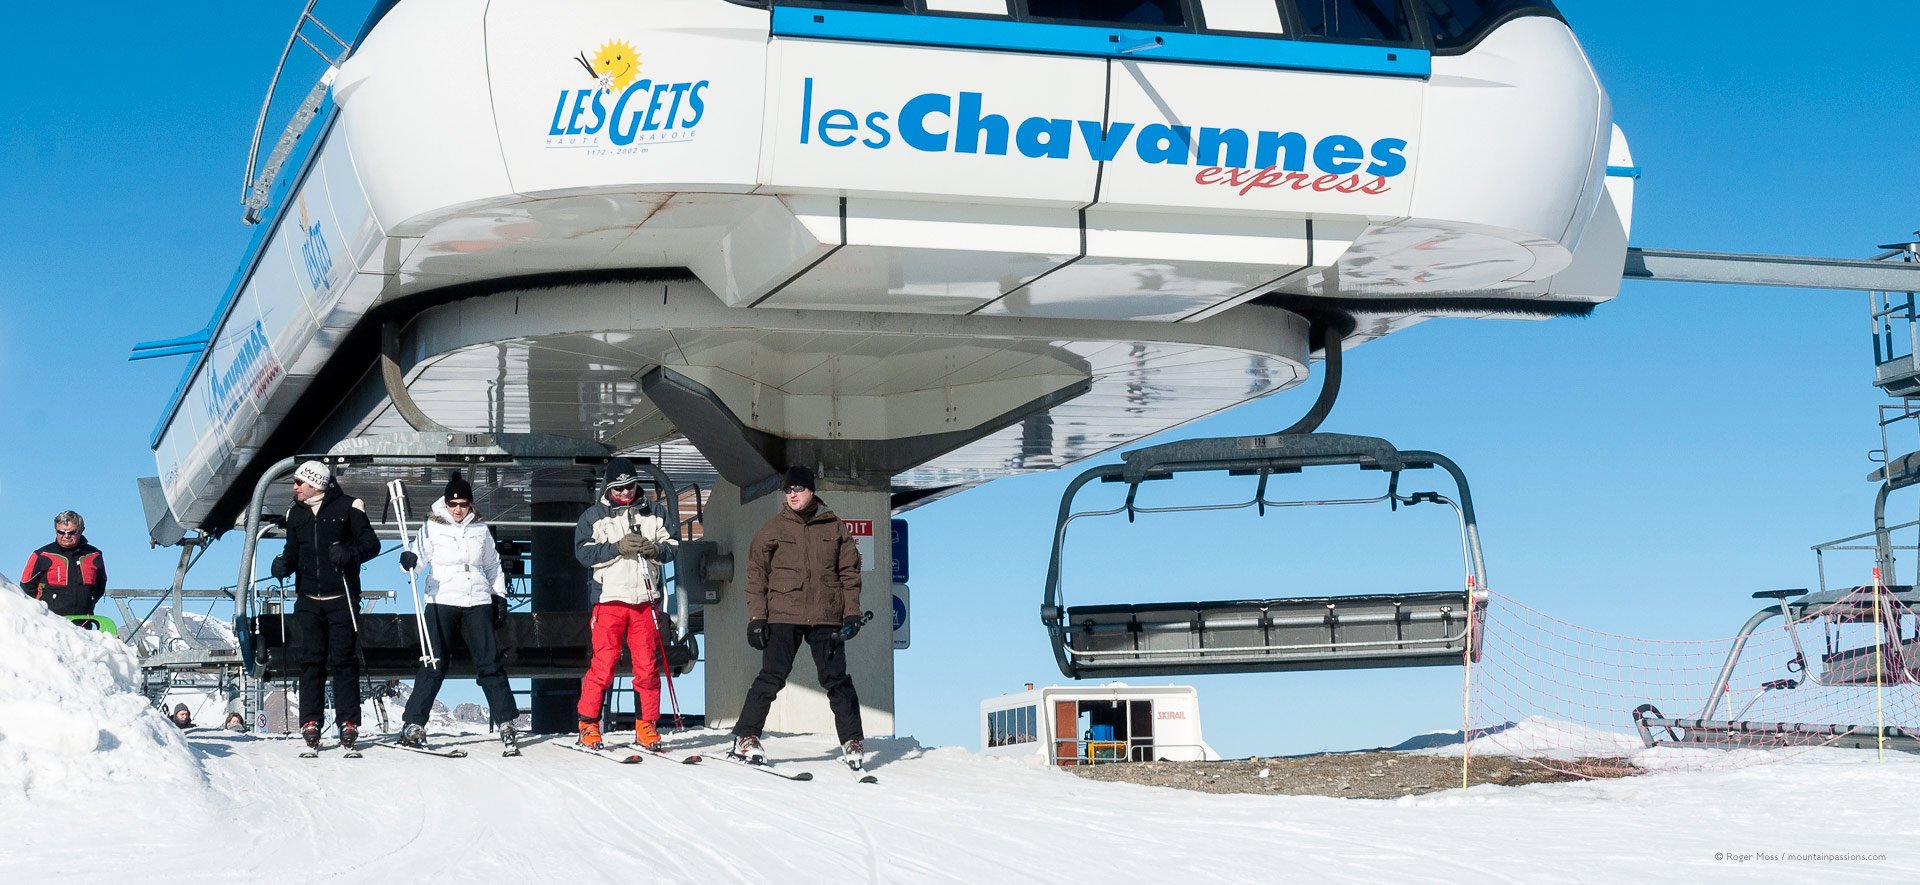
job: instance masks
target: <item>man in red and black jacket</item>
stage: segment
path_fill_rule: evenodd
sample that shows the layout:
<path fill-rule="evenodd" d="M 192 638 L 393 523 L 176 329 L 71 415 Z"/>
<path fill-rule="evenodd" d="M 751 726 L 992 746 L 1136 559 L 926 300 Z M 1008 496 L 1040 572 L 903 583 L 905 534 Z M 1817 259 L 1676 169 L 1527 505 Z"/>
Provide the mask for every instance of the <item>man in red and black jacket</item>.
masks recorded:
<path fill-rule="evenodd" d="M 43 601 L 54 614 L 65 616 L 91 615 L 98 600 L 104 595 L 107 577 L 102 552 L 88 543 L 83 534 L 85 520 L 77 513 L 68 509 L 55 516 L 56 540 L 31 553 L 22 574 L 21 587 L 29 595 Z"/>

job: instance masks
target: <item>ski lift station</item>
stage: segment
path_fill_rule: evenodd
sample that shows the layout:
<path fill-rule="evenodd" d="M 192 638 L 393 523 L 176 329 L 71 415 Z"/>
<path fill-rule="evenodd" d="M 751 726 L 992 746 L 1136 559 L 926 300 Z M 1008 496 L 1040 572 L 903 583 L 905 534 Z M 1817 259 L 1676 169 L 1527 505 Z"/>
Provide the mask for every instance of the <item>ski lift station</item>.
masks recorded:
<path fill-rule="evenodd" d="M 571 557 L 571 531 L 609 457 L 639 458 L 682 545 L 672 571 L 670 662 L 676 674 L 704 665 L 707 723 L 728 726 L 759 660 L 745 644 L 743 547 L 782 503 L 773 490 L 787 466 L 807 465 L 863 547 L 864 608 L 891 611 L 892 516 L 997 479 L 1060 468 L 1321 377 L 1321 398 L 1299 423 L 1264 436 L 1167 443 L 1081 475 L 1064 500 L 1039 615 L 1069 678 L 1462 664 L 1477 654 L 1472 626 L 1488 583 L 1465 475 L 1444 456 L 1371 437 L 1314 432 L 1335 397 L 1344 352 L 1432 317 L 1522 319 L 1584 313 L 1615 296 L 1624 277 L 1890 288 L 1888 267 L 1627 249 L 1636 169 L 1607 97 L 1573 32 L 1546 0 L 1101 0 L 385 0 L 355 29 L 302 9 L 263 104 L 237 211 L 255 236 L 203 330 L 137 347 L 135 358 L 185 356 L 188 365 L 150 438 L 159 475 L 143 483 L 156 541 L 182 548 L 175 597 L 198 550 L 238 529 L 237 649 L 178 648 L 148 660 L 154 671 L 216 673 L 252 700 L 287 667 L 277 591 L 260 579 L 300 459 L 323 458 L 392 539 L 400 512 L 424 512 L 450 470 L 466 470 L 515 576 L 505 640 L 509 673 L 531 678 L 535 730 L 569 729 L 588 649 L 586 577 Z M 1116 604 L 1062 594 L 1065 526 L 1082 516 L 1141 517 L 1140 486 L 1198 471 L 1243 478 L 1252 496 L 1212 510 L 1371 503 L 1452 515 L 1460 533 L 1461 580 L 1388 594 Z M 986 720 L 1025 703 L 1039 751 L 1109 725 L 1131 759 L 1149 736 L 1159 759 L 1203 751 L 1190 689 L 1051 688 L 988 703 Z M 883 641 L 848 647 L 869 733 L 893 733 L 893 649 Z M 411 677 L 417 640 L 410 616 L 374 613 L 363 619 L 369 679 Z M 1306 467 L 1376 470 L 1386 489 L 1362 500 L 1297 501 L 1278 489 Z M 784 693 L 766 727 L 808 733 L 830 727 L 826 705 L 801 690 Z M 1072 496 L 1092 481 L 1121 484 L 1125 505 L 1083 514 Z"/>
<path fill-rule="evenodd" d="M 980 747 L 983 754 L 993 756 L 1044 756 L 1053 764 L 1064 766 L 1115 761 L 1217 761 L 1221 756 L 1203 741 L 1197 692 L 1190 686 L 1132 686 L 1115 681 L 1104 685 L 1049 686 L 986 699 L 981 705 Z"/>

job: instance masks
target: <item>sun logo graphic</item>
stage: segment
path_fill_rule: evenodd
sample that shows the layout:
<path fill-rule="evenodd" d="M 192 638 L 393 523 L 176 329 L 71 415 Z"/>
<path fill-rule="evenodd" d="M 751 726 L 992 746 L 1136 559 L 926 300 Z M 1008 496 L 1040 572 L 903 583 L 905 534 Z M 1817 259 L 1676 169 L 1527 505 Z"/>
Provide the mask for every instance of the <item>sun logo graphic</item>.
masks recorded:
<path fill-rule="evenodd" d="M 590 60 L 583 51 L 577 58 L 595 81 L 598 89 L 613 94 L 622 93 L 638 76 L 641 65 L 638 53 L 631 44 L 623 40 L 616 40 L 605 43 Z"/>

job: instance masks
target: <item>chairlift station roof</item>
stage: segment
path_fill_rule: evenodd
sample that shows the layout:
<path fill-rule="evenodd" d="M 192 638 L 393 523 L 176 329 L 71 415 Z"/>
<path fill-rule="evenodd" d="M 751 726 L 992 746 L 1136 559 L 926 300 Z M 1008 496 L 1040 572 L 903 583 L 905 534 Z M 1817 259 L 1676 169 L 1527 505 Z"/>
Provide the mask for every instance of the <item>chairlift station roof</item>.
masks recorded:
<path fill-rule="evenodd" d="M 1108 26 L 1113 41 L 1041 46 L 1009 20 L 944 32 L 921 16 L 693 0 L 648 3 L 409 0 L 383 8 L 316 94 L 311 123 L 288 129 L 258 205 L 259 233 L 206 331 L 180 341 L 193 360 L 151 439 L 167 503 L 181 524 L 216 532 L 234 524 L 266 464 L 361 436 L 413 429 L 381 381 L 382 330 L 410 397 L 430 419 L 460 432 L 553 434 L 654 457 L 676 477 L 702 482 L 731 469 L 646 378 L 666 373 L 716 415 L 824 459 L 828 482 L 890 482 L 895 492 L 960 489 L 995 478 L 1059 467 L 1301 383 L 1326 333 L 1358 344 L 1433 316 L 1530 317 L 1584 311 L 1618 292 L 1631 206 L 1630 155 L 1584 52 L 1558 17 L 1506 19 L 1467 50 L 1447 53 L 1294 40 L 1286 33 L 1214 38 L 1197 26 L 1162 40 L 1167 54 L 1121 53 L 1137 33 Z"/>

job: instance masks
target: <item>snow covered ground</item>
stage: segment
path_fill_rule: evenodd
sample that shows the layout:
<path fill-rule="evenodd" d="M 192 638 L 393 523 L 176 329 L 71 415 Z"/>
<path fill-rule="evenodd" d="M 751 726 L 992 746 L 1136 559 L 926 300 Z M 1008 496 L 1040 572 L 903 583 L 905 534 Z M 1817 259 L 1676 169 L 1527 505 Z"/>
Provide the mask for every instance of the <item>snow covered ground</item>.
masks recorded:
<path fill-rule="evenodd" d="M 816 772 L 813 783 L 791 783 L 717 762 L 685 767 L 654 759 L 622 767 L 549 744 L 503 760 L 481 735 L 456 738 L 473 756 L 449 761 L 375 747 L 362 759 L 297 759 L 295 742 L 206 730 L 189 734 L 207 783 L 109 783 L 85 793 L 4 802 L 0 813 L 14 823 L 0 868 L 2 881 L 106 881 L 265 877 L 265 881 L 541 881 L 792 882 L 1185 881 L 1522 882 L 1634 879 L 1913 881 L 1920 872 L 1920 764 L 1904 757 L 1878 765 L 1865 753 L 1837 751 L 1728 773 L 1656 774 L 1621 780 L 1517 788 L 1484 787 L 1393 801 L 1218 795 L 1102 783 L 952 748 L 923 750 L 907 740 L 875 742 L 880 785 L 860 785 L 832 768 L 825 739 L 794 737 L 769 741 L 773 754 Z M 1788 852 L 1885 855 L 1883 860 L 1789 861 Z M 716 747 L 723 738 L 709 731 L 683 742 Z"/>
<path fill-rule="evenodd" d="M 0 814 L 9 831 L 0 854 L 0 882 L 168 882 L 242 877 L 273 882 L 1000 882 L 1519 882 L 1636 880 L 1719 881 L 1915 881 L 1920 869 L 1920 758 L 1834 750 L 1799 753 L 1787 761 L 1713 773 L 1664 771 L 1626 779 L 1510 788 L 1487 786 L 1390 801 L 1209 794 L 1087 781 L 1042 765 L 895 740 L 871 743 L 880 785 L 860 785 L 829 761 L 828 739 L 778 735 L 766 742 L 773 757 L 815 772 L 815 781 L 797 784 L 716 762 L 687 767 L 656 759 L 624 767 L 543 742 L 508 760 L 485 734 L 449 735 L 473 755 L 448 761 L 375 746 L 361 759 L 299 759 L 293 740 L 202 729 L 179 733 L 139 699 L 126 647 L 57 622 L 34 602 L 0 591 Z M 726 736 L 699 730 L 671 738 L 681 748 L 717 752 Z"/>

